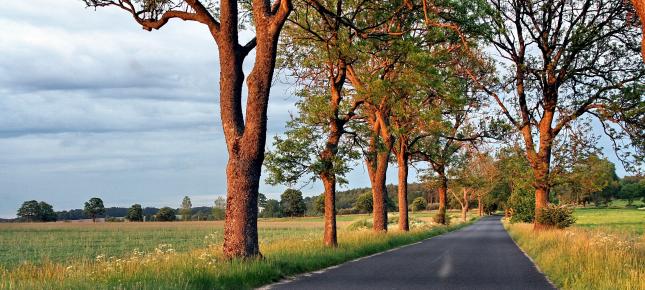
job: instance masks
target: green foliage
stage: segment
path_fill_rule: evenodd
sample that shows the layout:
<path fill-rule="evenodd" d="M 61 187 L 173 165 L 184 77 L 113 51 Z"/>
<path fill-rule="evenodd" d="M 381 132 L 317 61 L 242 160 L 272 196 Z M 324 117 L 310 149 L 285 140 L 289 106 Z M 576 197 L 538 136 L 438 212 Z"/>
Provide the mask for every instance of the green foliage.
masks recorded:
<path fill-rule="evenodd" d="M 225 219 L 225 215 L 226 201 L 222 196 L 218 196 L 214 201 L 214 205 L 212 211 L 212 216 L 214 220 L 223 220 Z M 265 195 L 261 194 L 260 194 L 261 197 Z M 265 199 L 265 204 L 266 202 L 266 197 L 264 197 Z M 260 202 L 258 204 L 260 207 Z"/>
<path fill-rule="evenodd" d="M 176 219 L 176 211 L 173 209 L 169 207 L 163 207 L 157 212 L 156 217 L 157 221 L 175 221 Z"/>
<path fill-rule="evenodd" d="M 39 202 L 35 200 L 25 201 L 19 209 L 18 208 L 17 214 L 18 218 L 29 222 L 38 221 L 44 222 L 53 221 L 57 221 L 57 215 L 54 211 L 51 205 L 43 201 Z"/>
<path fill-rule="evenodd" d="M 511 217 L 510 221 L 513 223 L 520 222 L 524 222 L 528 223 L 533 222 L 535 214 L 535 191 L 528 189 L 517 189 L 512 192 L 508 202 L 508 207 L 511 211 Z"/>
<path fill-rule="evenodd" d="M 140 204 L 133 204 L 128 210 L 127 214 L 125 218 L 130 221 L 137 222 L 143 221 L 143 210 Z"/>
<path fill-rule="evenodd" d="M 426 209 L 428 204 L 425 198 L 423 197 L 418 197 L 412 202 L 411 206 L 411 210 L 416 212 L 417 211 L 421 211 Z"/>
<path fill-rule="evenodd" d="M 89 216 L 90 216 L 94 221 L 97 216 L 105 213 L 105 208 L 102 200 L 99 198 L 94 197 L 89 200 L 89 201 L 85 202 L 84 209 L 85 214 Z"/>
<path fill-rule="evenodd" d="M 272 199 L 268 199 L 265 206 L 260 213 L 260 217 L 265 218 L 271 218 L 282 217 L 283 215 L 280 203 L 279 201 Z"/>
<path fill-rule="evenodd" d="M 189 220 L 192 214 L 192 204 L 191 199 L 187 196 L 185 196 L 182 201 L 181 207 L 180 210 L 180 215 L 182 216 L 182 220 L 187 221 L 185 220 Z"/>
<path fill-rule="evenodd" d="M 280 204 L 282 211 L 283 215 L 287 217 L 292 217 L 303 216 L 306 210 L 306 206 L 303 199 L 302 192 L 298 190 L 291 189 L 287 189 L 282 193 L 281 198 Z"/>
<path fill-rule="evenodd" d="M 449 217 L 451 216 L 446 214 L 446 210 L 445 208 L 441 208 L 438 213 L 436 213 L 433 217 L 433 222 L 440 224 L 449 225 L 451 217 Z"/>
<path fill-rule="evenodd" d="M 311 213 L 314 215 L 320 215 L 324 214 L 325 208 L 325 197 L 324 195 L 320 195 L 313 198 L 312 203 L 311 205 L 312 209 Z"/>
<path fill-rule="evenodd" d="M 371 192 L 365 192 L 357 198 L 355 202 L 354 207 L 356 209 L 361 213 L 371 213 L 373 209 L 373 197 Z"/>
<path fill-rule="evenodd" d="M 631 206 L 634 200 L 640 199 L 642 198 L 645 202 L 645 178 L 625 177 L 623 180 L 621 188 L 618 195 L 619 198 L 626 199 L 628 202 L 628 206 Z"/>
<path fill-rule="evenodd" d="M 553 204 L 549 204 L 545 207 L 540 209 L 536 217 L 536 222 L 540 224 L 544 225 L 548 227 L 554 227 L 560 229 L 568 227 L 574 224 L 576 220 L 573 214 L 573 210 L 571 207 L 564 205 L 559 206 Z"/>

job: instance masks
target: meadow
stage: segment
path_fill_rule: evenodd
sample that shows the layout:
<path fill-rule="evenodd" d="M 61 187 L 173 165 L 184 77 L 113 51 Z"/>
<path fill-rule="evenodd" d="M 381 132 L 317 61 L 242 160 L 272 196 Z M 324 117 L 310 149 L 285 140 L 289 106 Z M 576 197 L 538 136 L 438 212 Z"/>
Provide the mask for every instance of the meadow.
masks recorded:
<path fill-rule="evenodd" d="M 370 216 L 366 215 L 338 216 L 339 236 L 339 249 L 329 249 L 322 246 L 323 220 L 319 217 L 260 219 L 258 223 L 263 259 L 250 261 L 226 260 L 221 256 L 223 222 L 123 223 L 58 223 L 0 224 L 0 288 L 5 289 L 172 289 L 209 289 L 252 288 L 295 274 L 319 269 L 437 235 L 464 226 L 458 223 L 457 212 L 451 212 L 454 224 L 448 227 L 431 224 L 432 212 L 411 213 L 412 220 L 419 224 L 425 224 L 408 233 L 397 231 L 394 224 L 390 225 L 390 232 L 386 234 L 376 234 L 367 229 L 353 229 L 352 224 L 362 224 Z"/>
<path fill-rule="evenodd" d="M 645 228 L 645 211 L 636 209 L 616 208 L 578 208 L 573 212 L 578 221 L 570 228 L 562 230 L 548 230 L 535 233 L 531 224 L 505 224 L 509 233 L 519 246 L 534 260 L 537 265 L 549 278 L 552 282 L 562 289 L 645 289 L 645 236 L 643 232 Z"/>

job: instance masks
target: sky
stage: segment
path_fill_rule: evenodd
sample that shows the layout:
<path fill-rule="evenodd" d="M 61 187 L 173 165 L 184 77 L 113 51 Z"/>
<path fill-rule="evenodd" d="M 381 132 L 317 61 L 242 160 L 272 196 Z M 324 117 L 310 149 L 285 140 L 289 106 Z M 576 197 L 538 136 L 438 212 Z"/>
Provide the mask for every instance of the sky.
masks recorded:
<path fill-rule="evenodd" d="M 218 48 L 203 25 L 174 20 L 158 31 L 146 32 L 124 12 L 115 8 L 89 9 L 79 0 L 6 0 L 0 12 L 0 217 L 8 218 L 15 217 L 16 209 L 26 200 L 42 200 L 52 204 L 55 210 L 82 208 L 84 201 L 95 196 L 101 197 L 107 206 L 129 206 L 135 202 L 146 206 L 179 206 L 184 195 L 190 196 L 194 206 L 211 206 L 215 197 L 226 193 L 225 170 L 227 155 L 220 119 L 218 92 Z M 280 81 L 272 88 L 268 116 L 269 120 L 268 147 L 274 135 L 281 133 L 290 113 L 295 113 L 294 85 Z M 360 163 L 349 177 L 353 187 L 370 186 L 365 170 Z M 260 191 L 276 199 L 286 187 L 261 184 Z M 310 184 L 301 188 L 306 196 L 322 193 L 321 184 Z M 244 62 L 248 74 L 252 58 Z M 392 168 L 390 176 L 394 178 L 396 169 Z"/>
<path fill-rule="evenodd" d="M 225 167 L 227 156 L 218 107 L 218 58 L 216 45 L 203 25 L 173 20 L 160 30 L 151 32 L 144 31 L 124 12 L 116 8 L 89 9 L 79 0 L 5 0 L 0 11 L 0 217 L 11 219 L 22 202 L 34 199 L 52 204 L 55 210 L 82 208 L 84 201 L 96 196 L 102 198 L 107 206 L 129 206 L 134 203 L 155 207 L 165 206 L 178 207 L 184 195 L 190 196 L 194 206 L 211 206 L 216 197 L 226 193 Z M 281 81 L 272 87 L 268 116 L 268 147 L 273 136 L 282 132 L 290 113 L 295 113 L 294 85 Z M 370 186 L 363 163 L 358 163 L 348 177 L 352 188 Z M 278 198 L 285 186 L 268 186 L 262 182 L 260 190 L 271 198 Z M 318 182 L 300 188 L 308 196 L 322 193 L 322 187 Z M 390 166 L 388 182 L 395 183 L 396 167 Z M 416 170 L 412 169 L 410 182 L 416 181 Z M 247 59 L 245 66 L 248 75 L 252 59 Z M 625 175 L 622 167 L 617 165 L 619 175 Z"/>

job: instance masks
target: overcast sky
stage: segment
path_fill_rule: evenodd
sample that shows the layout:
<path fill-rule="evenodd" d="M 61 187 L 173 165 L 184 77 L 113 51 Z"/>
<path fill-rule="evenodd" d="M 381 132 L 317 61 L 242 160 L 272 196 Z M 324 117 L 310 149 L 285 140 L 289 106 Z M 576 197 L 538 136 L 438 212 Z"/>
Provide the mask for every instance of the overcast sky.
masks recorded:
<path fill-rule="evenodd" d="M 227 154 L 219 117 L 217 49 L 207 30 L 198 24 L 174 20 L 159 31 L 148 32 L 141 29 L 127 14 L 116 8 L 86 9 L 81 0 L 4 0 L 0 15 L 0 217 L 15 217 L 16 210 L 23 201 L 34 199 L 51 203 L 56 210 L 79 208 L 91 197 L 100 196 L 107 206 L 127 206 L 138 202 L 145 206 L 167 206 L 178 207 L 184 195 L 190 195 L 195 206 L 212 205 L 215 196 L 225 194 L 225 168 Z M 282 131 L 290 112 L 294 112 L 293 86 L 280 83 L 273 87 L 271 93 L 268 140 Z M 351 187 L 370 186 L 364 167 L 360 162 L 349 176 Z M 263 184 L 261 190 L 276 199 L 285 187 L 271 187 Z M 318 194 L 323 191 L 319 183 L 302 188 L 306 195 Z M 391 166 L 388 180 L 395 181 L 395 168 Z M 413 171 L 411 182 L 417 180 Z M 620 176 L 625 173 L 618 165 Z"/>
<path fill-rule="evenodd" d="M 5 0 L 0 14 L 0 217 L 15 217 L 16 210 L 23 201 L 32 199 L 48 201 L 57 210 L 81 208 L 84 201 L 94 196 L 100 196 L 107 206 L 128 206 L 135 202 L 147 206 L 169 206 L 178 207 L 184 195 L 190 195 L 195 206 L 212 205 L 215 196 L 225 194 L 225 168 L 227 154 L 219 117 L 217 47 L 207 31 L 202 25 L 174 20 L 160 31 L 145 32 L 125 13 L 115 8 L 87 9 L 80 0 Z M 283 130 L 290 111 L 294 112 L 293 86 L 286 84 L 278 84 L 272 88 L 269 110 L 269 127 L 268 140 Z M 369 186 L 365 170 L 359 167 L 351 176 L 352 186 Z M 261 185 L 261 190 L 276 199 L 284 188 Z M 303 187 L 304 192 L 310 195 L 322 192 L 321 185 Z"/>

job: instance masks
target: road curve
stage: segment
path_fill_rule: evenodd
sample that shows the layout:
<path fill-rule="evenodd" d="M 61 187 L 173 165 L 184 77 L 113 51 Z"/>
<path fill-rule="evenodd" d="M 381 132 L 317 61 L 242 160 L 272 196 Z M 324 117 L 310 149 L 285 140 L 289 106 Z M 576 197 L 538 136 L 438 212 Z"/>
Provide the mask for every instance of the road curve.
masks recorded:
<path fill-rule="evenodd" d="M 500 217 L 491 216 L 482 218 L 474 224 L 457 231 L 428 239 L 418 243 L 347 263 L 321 271 L 298 276 L 293 279 L 266 286 L 262 289 L 516 289 L 555 289 L 515 244 L 504 229 L 500 221 Z"/>

